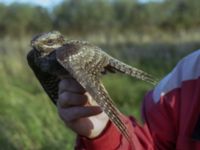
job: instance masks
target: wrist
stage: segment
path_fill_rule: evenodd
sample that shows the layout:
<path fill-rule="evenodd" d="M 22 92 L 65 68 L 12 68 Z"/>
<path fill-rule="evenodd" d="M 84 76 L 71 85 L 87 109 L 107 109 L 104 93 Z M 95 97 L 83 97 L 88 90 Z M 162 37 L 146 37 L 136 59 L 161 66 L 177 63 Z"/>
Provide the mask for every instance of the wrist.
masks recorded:
<path fill-rule="evenodd" d="M 121 139 L 121 135 L 118 131 L 114 124 L 109 121 L 106 126 L 105 128 L 100 135 L 94 138 L 89 138 L 81 136 L 78 136 L 77 141 L 77 147 L 82 146 L 86 149 L 91 149 L 104 150 L 106 146 L 109 149 L 115 149 L 119 146 Z"/>

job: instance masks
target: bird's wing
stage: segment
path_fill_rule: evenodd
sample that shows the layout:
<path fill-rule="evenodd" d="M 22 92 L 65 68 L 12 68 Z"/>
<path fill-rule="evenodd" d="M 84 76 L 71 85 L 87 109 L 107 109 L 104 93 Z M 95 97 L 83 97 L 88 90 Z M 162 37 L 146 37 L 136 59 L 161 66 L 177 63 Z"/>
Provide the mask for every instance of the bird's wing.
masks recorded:
<path fill-rule="evenodd" d="M 115 107 L 114 103 L 106 90 L 103 85 L 100 81 L 98 77 L 100 76 L 96 74 L 91 74 L 76 64 L 75 63 L 73 67 L 73 63 L 71 63 L 71 67 L 69 70 L 69 65 L 65 62 L 61 60 L 58 57 L 58 62 L 60 62 L 62 66 L 68 70 L 73 77 L 74 78 L 79 82 L 92 97 L 101 108 L 108 116 L 110 120 L 114 123 L 119 130 L 127 139 L 127 140 L 131 142 L 131 136 L 130 136 L 126 127 L 122 120 L 121 121 L 120 117 L 121 116 L 119 110 Z"/>
<path fill-rule="evenodd" d="M 35 63 L 35 59 L 36 60 L 38 56 L 37 52 L 34 49 L 30 51 L 27 55 L 27 60 L 30 67 L 39 81 L 43 88 L 54 104 L 56 104 L 58 97 L 58 85 L 60 81 L 60 79 L 56 76 L 50 74 L 42 71 Z"/>

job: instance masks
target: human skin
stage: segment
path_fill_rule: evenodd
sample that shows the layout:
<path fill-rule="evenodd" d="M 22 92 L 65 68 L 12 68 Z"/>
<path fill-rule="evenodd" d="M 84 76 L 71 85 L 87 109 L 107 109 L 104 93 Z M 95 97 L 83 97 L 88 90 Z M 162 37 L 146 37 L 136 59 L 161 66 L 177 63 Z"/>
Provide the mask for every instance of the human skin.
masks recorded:
<path fill-rule="evenodd" d="M 109 119 L 105 113 L 98 107 L 96 103 L 95 104 L 91 98 L 91 97 L 77 81 L 72 78 L 68 78 L 60 81 L 59 86 L 59 97 L 57 102 L 57 106 L 59 117 L 63 120 L 67 127 L 71 129 L 79 135 L 84 136 L 88 138 L 94 138 L 100 135 L 106 126 L 109 120 Z"/>

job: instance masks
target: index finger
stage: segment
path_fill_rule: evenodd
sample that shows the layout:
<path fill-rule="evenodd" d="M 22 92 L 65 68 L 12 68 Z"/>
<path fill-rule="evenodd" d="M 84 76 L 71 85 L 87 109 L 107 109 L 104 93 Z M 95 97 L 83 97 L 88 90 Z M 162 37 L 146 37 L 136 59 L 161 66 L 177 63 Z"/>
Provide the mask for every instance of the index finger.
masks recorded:
<path fill-rule="evenodd" d="M 66 91 L 76 93 L 82 94 L 85 93 L 85 90 L 75 79 L 71 78 L 66 78 L 68 79 L 64 79 L 60 81 L 59 86 L 59 92 L 58 90 L 59 94 L 60 94 Z"/>

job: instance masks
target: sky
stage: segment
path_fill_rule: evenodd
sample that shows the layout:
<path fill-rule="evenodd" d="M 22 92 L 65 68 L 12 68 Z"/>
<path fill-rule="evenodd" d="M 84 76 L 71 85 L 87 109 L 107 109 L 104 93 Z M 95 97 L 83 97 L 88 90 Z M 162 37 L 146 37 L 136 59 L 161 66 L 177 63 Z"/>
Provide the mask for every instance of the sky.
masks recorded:
<path fill-rule="evenodd" d="M 54 6 L 58 4 L 62 1 L 64 0 L 0 0 L 0 4 L 2 2 L 6 4 L 9 4 L 15 2 L 26 3 L 35 4 L 33 5 L 38 5 L 48 8 Z M 152 1 L 163 1 L 161 0 L 138 0 L 143 3 L 144 3 Z"/>
<path fill-rule="evenodd" d="M 10 4 L 14 2 L 25 3 L 34 4 L 35 5 L 39 5 L 45 7 L 50 7 L 60 3 L 62 0 L 0 0 L 0 2 L 7 4 Z"/>

